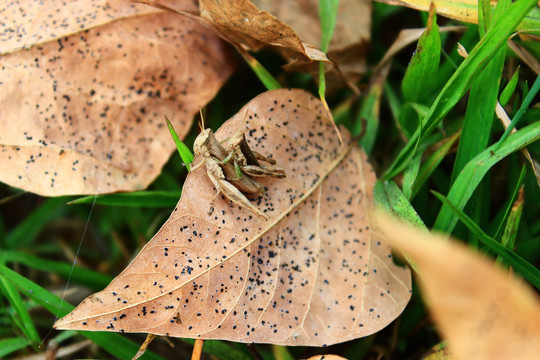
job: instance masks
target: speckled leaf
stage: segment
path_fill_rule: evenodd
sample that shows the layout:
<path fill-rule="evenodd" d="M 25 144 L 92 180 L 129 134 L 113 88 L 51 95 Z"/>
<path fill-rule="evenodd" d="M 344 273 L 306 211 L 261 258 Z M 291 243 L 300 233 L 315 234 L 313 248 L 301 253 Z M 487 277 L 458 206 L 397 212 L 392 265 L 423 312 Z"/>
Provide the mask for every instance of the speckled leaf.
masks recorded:
<path fill-rule="evenodd" d="M 126 1 L 72 1 L 66 3 L 50 0 L 37 3 L 27 0 L 12 3 L 1 10 L 6 17 L 0 36 L 0 143 L 0 161 L 3 165 L 0 181 L 43 195 L 92 194 L 145 188 L 158 174 L 175 147 L 170 138 L 163 116 L 169 117 L 182 137 L 186 134 L 199 107 L 211 99 L 232 70 L 224 46 L 216 36 L 191 20 L 141 5 L 136 6 Z M 186 0 L 185 7 L 192 10 L 195 6 L 192 1 Z"/>
<path fill-rule="evenodd" d="M 222 197 L 216 201 L 213 214 L 208 213 L 215 190 L 202 167 L 190 173 L 186 180 L 180 201 L 168 221 L 132 262 L 106 289 L 87 298 L 71 313 L 54 324 L 57 329 L 71 329 L 151 333 L 170 336 L 291 345 L 321 346 L 342 342 L 371 334 L 386 326 L 400 314 L 409 299 L 411 283 L 409 270 L 394 265 L 389 246 L 372 229 L 369 215 L 375 176 L 362 151 L 352 141 L 348 132 L 342 128 L 343 147 L 320 101 L 304 91 L 280 89 L 265 93 L 254 99 L 215 133 L 219 141 L 244 130 L 250 146 L 258 152 L 273 157 L 286 172 L 286 179 L 261 178 L 267 189 L 261 197 L 252 202 L 271 218 L 266 221 Z"/>

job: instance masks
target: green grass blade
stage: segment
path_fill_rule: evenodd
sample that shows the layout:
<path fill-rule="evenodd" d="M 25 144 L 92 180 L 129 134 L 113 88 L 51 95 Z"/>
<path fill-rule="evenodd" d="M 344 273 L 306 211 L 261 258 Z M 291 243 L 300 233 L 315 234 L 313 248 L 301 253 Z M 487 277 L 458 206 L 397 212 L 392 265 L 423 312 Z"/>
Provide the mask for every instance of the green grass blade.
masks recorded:
<path fill-rule="evenodd" d="M 511 123 L 505 131 L 503 135 L 499 141 L 497 145 L 498 146 L 507 138 L 510 133 L 515 127 L 523 115 L 527 110 L 529 106 L 540 89 L 540 75 L 538 75 L 533 85 L 524 100 L 518 111 L 513 118 Z"/>
<path fill-rule="evenodd" d="M 17 247 L 21 248 L 30 245 L 45 225 L 60 214 L 69 198 L 67 197 L 58 197 L 54 198 L 48 198 L 34 211 L 28 216 L 15 228 L 8 234 L 5 240 L 5 248 L 11 249 Z"/>
<path fill-rule="evenodd" d="M 402 187 L 404 196 L 409 200 L 412 198 L 413 186 L 416 180 L 419 171 L 422 158 L 422 153 L 418 153 L 414 158 L 409 165 L 405 170 L 403 177 L 403 182 Z"/>
<path fill-rule="evenodd" d="M 267 90 L 280 89 L 281 87 L 280 83 L 274 78 L 271 74 L 256 58 L 246 51 L 240 51 L 241 54 L 244 58 L 247 63 L 259 79 L 267 89 Z"/>
<path fill-rule="evenodd" d="M 90 287 L 94 289 L 102 289 L 108 285 L 112 281 L 111 277 L 89 269 L 74 266 L 72 274 L 71 271 L 72 266 L 73 265 L 61 262 L 48 260 L 37 257 L 33 255 L 17 251 L 3 251 L 0 256 L 4 261 L 22 264 L 31 268 L 43 271 L 57 274 L 67 279 L 71 275 L 72 280 Z"/>
<path fill-rule="evenodd" d="M 362 127 L 366 126 L 365 132 L 359 142 L 365 152 L 369 155 L 371 154 L 374 146 L 378 131 L 379 125 L 379 118 L 380 98 L 382 89 L 380 84 L 373 84 L 368 94 L 364 98 L 354 126 L 353 133 L 356 136 L 362 134 Z"/>
<path fill-rule="evenodd" d="M 438 148 L 424 163 L 421 167 L 416 178 L 415 182 L 412 188 L 411 198 L 414 198 L 418 192 L 438 166 L 450 150 L 459 137 L 461 132 L 457 132 L 444 141 L 443 145 Z"/>
<path fill-rule="evenodd" d="M 325 54 L 328 50 L 334 31 L 336 22 L 339 3 L 339 0 L 319 0 L 319 15 L 321 27 L 321 49 Z"/>
<path fill-rule="evenodd" d="M 30 342 L 36 344 L 40 342 L 40 339 L 37 330 L 32 321 L 28 311 L 23 302 L 18 291 L 11 283 L 0 277 L 0 292 L 3 293 L 11 305 L 14 311 L 13 319 L 16 324 Z"/>
<path fill-rule="evenodd" d="M 286 346 L 272 345 L 272 350 L 274 357 L 275 360 L 295 360 L 295 358 L 291 355 Z"/>
<path fill-rule="evenodd" d="M 496 21 L 500 18 L 506 16 L 506 12 L 509 8 L 512 2 L 512 0 L 499 0 L 497 3 L 493 12 L 491 15 L 491 19 L 486 24 L 486 31 L 492 25 L 494 21 Z M 528 14 L 524 17 L 527 18 Z M 518 26 L 519 28 L 519 23 Z"/>
<path fill-rule="evenodd" d="M 479 30 L 481 36 L 483 36 L 487 30 L 491 21 L 492 10 L 491 7 L 491 1 L 489 0 L 479 0 L 478 18 Z"/>
<path fill-rule="evenodd" d="M 514 73 L 512 77 L 509 82 L 503 90 L 499 98 L 499 102 L 503 107 L 507 105 L 511 97 L 514 93 L 516 89 L 518 83 L 519 77 L 519 72 L 520 68 L 518 67 Z"/>
<path fill-rule="evenodd" d="M 453 182 L 465 165 L 475 156 L 486 148 L 490 138 L 492 125 L 495 113 L 495 107 L 498 95 L 500 79 L 502 75 L 506 49 L 501 47 L 496 53 L 491 61 L 473 83 L 471 87 L 465 118 L 463 124 L 461 138 L 459 142 L 452 178 Z"/>
<path fill-rule="evenodd" d="M 401 129 L 404 135 L 407 139 L 411 139 L 415 133 L 422 125 L 421 119 L 425 117 L 429 110 L 426 106 L 418 103 L 406 102 L 402 107 L 399 113 L 398 120 Z"/>
<path fill-rule="evenodd" d="M 193 155 L 190 150 L 180 139 L 172 124 L 166 115 L 165 117 L 166 122 L 171 135 L 175 143 L 179 154 L 188 171 L 190 171 L 190 165 L 193 160 Z"/>
<path fill-rule="evenodd" d="M 519 193 L 519 189 L 520 189 L 525 179 L 526 171 L 526 167 L 527 166 L 523 165 L 518 179 L 514 186 L 514 190 L 512 193 L 512 195 L 504 208 L 504 212 L 497 216 L 492 223 L 497 225 L 497 229 L 493 238 L 497 240 L 503 230 L 504 224 L 506 223 L 514 203 L 516 200 Z"/>
<path fill-rule="evenodd" d="M 388 82 L 385 82 L 384 86 L 384 90 L 390 111 L 395 122 L 398 126 L 400 126 L 399 121 L 399 113 L 402 106 L 403 105 L 400 98 L 397 96 L 396 92 Z"/>
<path fill-rule="evenodd" d="M 29 345 L 29 340 L 25 338 L 21 337 L 15 337 L 17 338 L 12 338 L 4 339 L 0 340 L 0 358 L 4 358 L 7 355 L 23 348 Z"/>
<path fill-rule="evenodd" d="M 70 312 L 74 307 L 70 304 L 62 300 L 57 296 L 44 289 L 38 285 L 1 264 L 0 265 L 0 276 L 6 279 L 17 287 L 23 293 L 37 302 L 54 315 L 63 316 Z M 79 333 L 92 341 L 108 352 L 116 358 L 130 360 L 139 349 L 139 345 L 121 336 L 120 334 L 107 332 L 92 332 L 80 331 Z M 141 359 L 148 360 L 164 360 L 150 351 L 147 351 Z"/>
<path fill-rule="evenodd" d="M 490 237 L 471 219 L 463 211 L 459 209 L 450 201 L 441 194 L 434 191 L 431 192 L 450 209 L 463 223 L 472 233 L 476 235 L 482 244 L 486 246 L 489 250 L 498 255 L 508 264 L 514 267 L 515 271 L 520 274 L 535 287 L 540 290 L 540 270 L 535 267 L 525 260 Z"/>
<path fill-rule="evenodd" d="M 522 214 L 523 210 L 523 206 L 524 200 L 523 196 L 524 190 L 523 185 L 520 189 L 520 195 L 516 201 L 513 205 L 506 224 L 501 241 L 502 245 L 510 250 L 514 250 L 517 235 Z M 500 263 L 503 259 L 499 256 L 496 260 Z"/>
<path fill-rule="evenodd" d="M 333 34 L 336 22 L 339 0 L 319 0 L 319 14 L 321 29 L 321 52 L 327 53 Z M 319 90 L 318 88 L 319 96 L 325 105 L 326 104 L 325 93 L 326 89 L 325 76 L 325 66 L 324 62 L 320 62 L 319 65 Z"/>
<path fill-rule="evenodd" d="M 496 149 L 497 144 L 493 145 L 479 154 L 469 162 L 458 176 L 451 188 L 448 194 L 448 200 L 458 208 L 463 209 L 480 182 L 489 169 L 499 161 L 511 153 L 524 147 L 531 143 L 540 139 L 540 122 L 536 122 L 510 135 L 506 141 L 502 143 L 500 147 Z M 434 228 L 445 233 L 450 233 L 453 229 L 457 221 L 457 217 L 448 206 L 443 205 L 435 223 Z"/>
<path fill-rule="evenodd" d="M 404 220 L 411 224 L 423 229 L 427 230 L 426 226 L 397 185 L 392 181 L 382 181 L 378 180 L 374 189 L 374 198 L 375 204 L 383 207 L 387 212 Z"/>
<path fill-rule="evenodd" d="M 384 182 L 379 180 L 375 185 L 374 192 L 374 198 L 375 204 L 381 207 L 389 213 L 409 223 L 422 230 L 428 231 L 425 225 L 408 200 L 396 184 L 392 181 L 386 181 Z M 405 256 L 412 268 L 418 273 L 417 267 L 414 261 L 406 256 Z"/>
<path fill-rule="evenodd" d="M 426 136 L 430 134 L 439 124 L 443 118 L 455 105 L 460 100 L 486 64 L 500 47 L 505 45 L 508 37 L 524 17 L 536 3 L 536 0 L 518 0 L 512 4 L 504 16 L 493 22 L 493 25 L 466 59 L 461 64 L 451 78 L 446 84 L 432 105 L 428 114 L 423 121 L 424 125 L 422 131 L 417 131 L 413 137 L 409 141 L 383 176 L 388 179 L 394 177 L 407 167 L 414 154 L 418 141 L 422 142 Z"/>
<path fill-rule="evenodd" d="M 517 28 L 517 30 L 521 30 L 531 34 L 535 34 L 540 37 L 540 7 L 535 7 L 530 11 Z"/>
<path fill-rule="evenodd" d="M 439 32 L 439 28 L 436 22 L 436 17 L 435 12 L 432 12 L 428 21 L 428 26 L 418 41 L 417 47 L 407 68 L 402 83 L 402 88 L 403 96 L 407 102 L 419 103 L 425 105 L 432 96 L 436 85 L 437 73 L 440 61 L 441 45 L 441 40 Z"/>
<path fill-rule="evenodd" d="M 180 191 L 135 191 L 135 192 L 111 194 L 106 195 L 90 196 L 82 197 L 69 202 L 68 205 L 91 203 L 95 202 L 97 204 L 111 206 L 140 207 L 158 208 L 161 207 L 174 207 L 177 203 L 181 193 Z"/>

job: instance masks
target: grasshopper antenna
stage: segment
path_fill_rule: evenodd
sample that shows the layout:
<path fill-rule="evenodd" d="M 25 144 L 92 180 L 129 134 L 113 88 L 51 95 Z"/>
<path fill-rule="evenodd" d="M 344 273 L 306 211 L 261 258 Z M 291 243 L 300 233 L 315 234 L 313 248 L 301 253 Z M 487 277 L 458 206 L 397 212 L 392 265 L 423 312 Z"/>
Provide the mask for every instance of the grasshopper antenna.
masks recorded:
<path fill-rule="evenodd" d="M 203 131 L 205 129 L 204 118 L 203 111 L 202 107 L 199 106 L 200 120 L 199 125 L 200 131 Z"/>

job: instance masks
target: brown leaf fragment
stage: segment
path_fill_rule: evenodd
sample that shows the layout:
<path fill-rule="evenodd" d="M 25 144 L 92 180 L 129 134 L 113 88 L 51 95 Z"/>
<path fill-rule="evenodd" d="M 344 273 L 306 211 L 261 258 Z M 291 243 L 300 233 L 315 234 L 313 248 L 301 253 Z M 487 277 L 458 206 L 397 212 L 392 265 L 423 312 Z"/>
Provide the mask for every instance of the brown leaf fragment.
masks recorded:
<path fill-rule="evenodd" d="M 27 18 L 35 19 L 24 26 L 12 21 L 12 36 L 4 39 L 8 45 L 0 56 L 0 162 L 4 165 L 0 180 L 8 184 L 46 196 L 105 193 L 143 189 L 156 177 L 174 148 L 162 115 L 168 115 L 182 138 L 186 134 L 198 109 L 213 97 L 232 70 L 224 44 L 211 32 L 191 20 L 144 6 L 121 1 L 85 1 L 71 2 L 64 8 L 59 7 L 59 2 L 46 1 L 40 6 L 35 6 L 33 1 L 21 1 Z M 192 1 L 186 1 L 184 6 L 194 8 Z"/>
<path fill-rule="evenodd" d="M 328 120 L 320 100 L 301 90 L 280 89 L 264 93 L 251 101 L 214 134 L 219 142 L 243 132 L 251 149 L 275 160 L 288 176 L 284 179 L 270 178 L 257 179 L 265 186 L 265 193 L 251 202 L 270 218 L 265 221 L 222 197 L 215 202 L 215 211 L 209 216 L 207 209 L 215 190 L 202 167 L 191 172 L 186 179 L 179 203 L 166 223 L 123 272 L 104 290 L 86 299 L 74 311 L 55 323 L 56 329 L 80 329 L 96 331 L 144 332 L 169 336 L 208 339 L 222 339 L 240 342 L 319 346 L 342 342 L 371 334 L 386 326 L 400 314 L 410 297 L 410 271 L 393 264 L 390 248 L 372 229 L 369 214 L 376 177 L 362 150 L 352 142 L 350 134 L 342 129 L 345 146 L 341 145 L 334 127 Z M 182 323 L 174 320 L 180 310 Z"/>
<path fill-rule="evenodd" d="M 419 269 L 422 288 L 435 321 L 444 337 L 448 342 L 450 352 L 458 359 L 475 359 L 482 360 L 507 359 L 532 360 L 537 359 L 540 352 L 540 300 L 530 287 L 512 275 L 503 271 L 492 261 L 455 241 L 451 241 L 441 235 L 429 235 L 381 214 L 377 218 L 377 224 L 393 245 L 416 262 Z"/>
<path fill-rule="evenodd" d="M 371 12 L 372 2 L 365 0 L 340 0 L 338 10 L 335 28 L 327 55 L 329 59 L 337 63 L 344 77 L 353 84 L 366 72 L 366 55 L 369 48 L 371 25 Z M 262 10 L 270 13 L 284 23 L 290 26 L 295 33 L 305 42 L 311 44 L 321 44 L 321 31 L 318 7 L 318 0 L 294 0 L 284 1 L 262 0 L 254 0 L 254 4 Z M 327 75 L 328 88 L 333 88 L 333 82 L 342 83 L 342 76 L 332 69 Z M 307 64 L 298 62 L 288 66 L 288 69 L 308 69 Z"/>
<path fill-rule="evenodd" d="M 329 61 L 325 54 L 318 49 L 315 45 L 304 43 L 292 28 L 267 12 L 259 10 L 251 1 L 247 0 L 220 1 L 214 0 L 200 0 L 200 15 L 211 22 L 225 37 L 243 45 L 248 49 L 257 50 L 266 45 L 282 47 L 313 61 Z"/>

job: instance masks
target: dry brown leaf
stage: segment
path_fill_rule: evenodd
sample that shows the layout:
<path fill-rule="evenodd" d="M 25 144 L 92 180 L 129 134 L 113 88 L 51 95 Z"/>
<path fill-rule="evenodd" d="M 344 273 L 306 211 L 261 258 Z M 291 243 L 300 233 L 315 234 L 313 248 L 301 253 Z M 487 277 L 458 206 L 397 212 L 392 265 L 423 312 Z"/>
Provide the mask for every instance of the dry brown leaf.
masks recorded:
<path fill-rule="evenodd" d="M 415 261 L 420 271 L 422 288 L 434 318 L 444 338 L 448 341 L 450 352 L 458 359 L 494 360 L 499 359 L 532 360 L 537 359 L 540 352 L 540 304 L 538 296 L 522 281 L 498 268 L 493 261 L 472 251 L 456 241 L 451 241 L 440 235 L 431 236 L 381 214 L 377 219 L 377 223 L 393 245 Z"/>
<path fill-rule="evenodd" d="M 537 75 L 540 74 L 540 63 L 539 59 L 528 51 L 525 47 L 510 39 L 507 43 L 509 47 L 524 63 L 528 65 L 530 69 L 534 71 Z M 536 40 L 536 42 L 540 42 L 540 37 L 534 37 Z"/>
<path fill-rule="evenodd" d="M 328 52 L 328 57 L 339 65 L 341 71 L 354 83 L 366 72 L 366 52 L 369 46 L 371 26 L 371 12 L 372 2 L 367 0 L 340 0 L 335 28 Z M 291 27 L 296 34 L 305 42 L 317 45 L 321 43 L 321 32 L 318 8 L 318 0 L 275 1 L 271 0 L 253 0 L 260 9 L 270 13 Z M 326 81 L 336 80 L 336 77 L 332 77 Z"/>
<path fill-rule="evenodd" d="M 243 130 L 252 149 L 277 161 L 277 166 L 286 169 L 286 179 L 260 178 L 268 190 L 254 202 L 271 220 L 265 221 L 222 197 L 214 204 L 214 213 L 208 213 L 215 190 L 202 167 L 189 174 L 184 185 L 181 199 L 168 221 L 132 262 L 106 289 L 87 298 L 72 312 L 54 324 L 57 329 L 71 329 L 151 333 L 170 336 L 290 345 L 329 345 L 372 334 L 384 327 L 400 314 L 410 297 L 410 271 L 393 264 L 390 248 L 372 230 L 368 211 L 372 204 L 372 191 L 376 178 L 363 153 L 357 146 L 341 146 L 333 125 L 325 117 L 326 113 L 320 101 L 305 91 L 280 89 L 264 93 L 250 102 L 214 134 L 221 141 Z M 351 136 L 343 129 L 343 141 L 351 145 Z"/>
<path fill-rule="evenodd" d="M 158 174 L 175 147 L 162 116 L 169 115 L 181 137 L 186 134 L 199 107 L 211 99 L 232 71 L 224 46 L 216 36 L 191 20 L 162 12 L 150 7 L 119 1 L 76 1 L 65 3 L 50 0 L 37 7 L 34 1 L 27 0 L 5 8 L 7 23 L 0 39 L 2 50 L 0 61 L 0 161 L 3 165 L 0 181 L 46 196 L 104 193 L 145 188 Z M 186 0 L 185 7 L 194 8 L 193 1 Z"/>
<path fill-rule="evenodd" d="M 249 0 L 220 1 L 214 0 L 200 0 L 200 15 L 212 23 L 228 38 L 245 46 L 250 49 L 256 50 L 260 49 L 263 45 L 269 45 L 282 47 L 304 56 L 309 60 L 318 61 L 328 61 L 327 56 L 314 45 L 303 42 L 293 29 L 269 13 L 260 10 Z"/>

